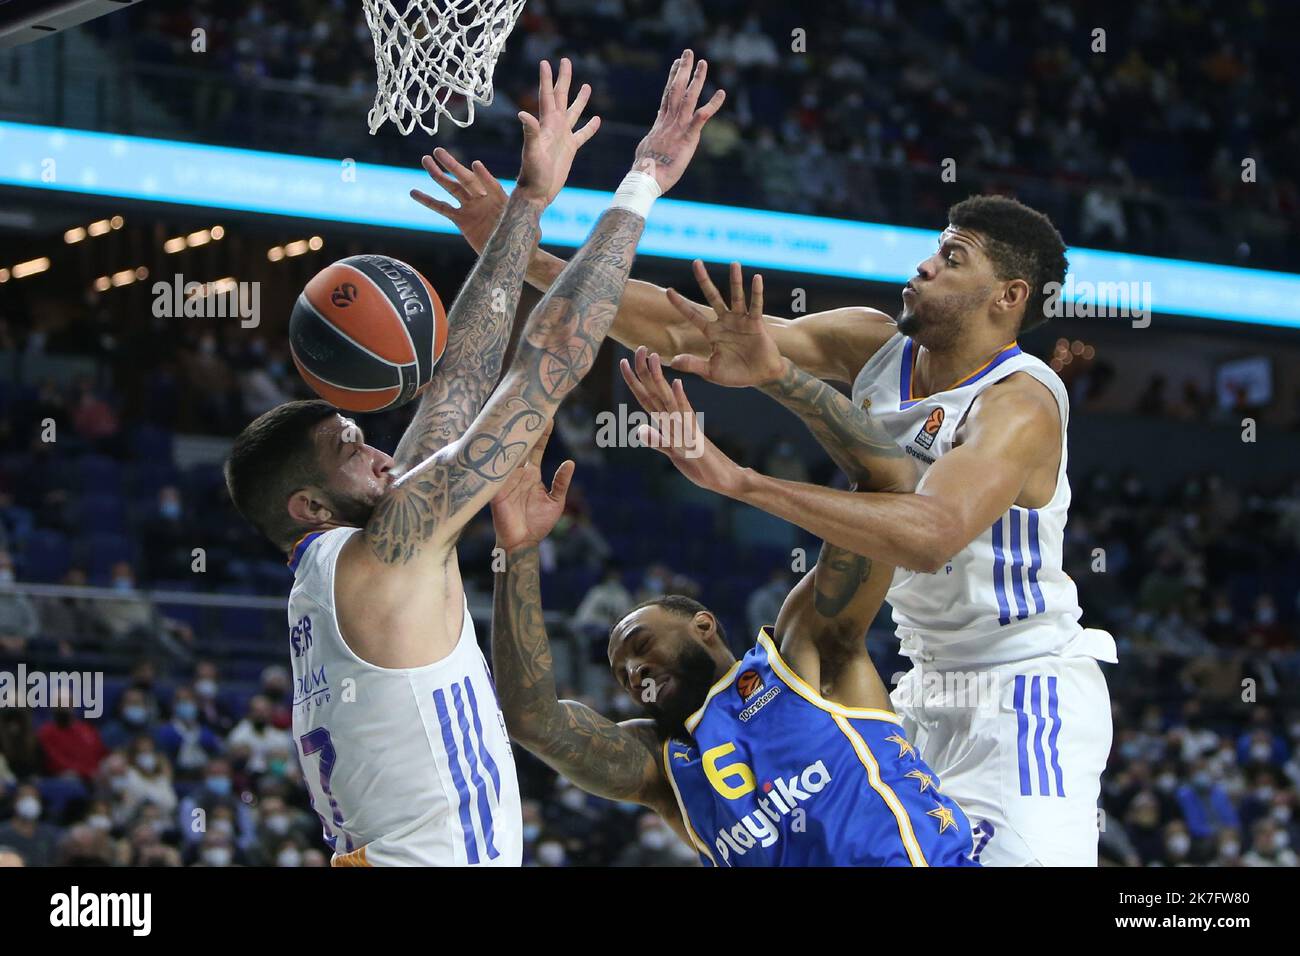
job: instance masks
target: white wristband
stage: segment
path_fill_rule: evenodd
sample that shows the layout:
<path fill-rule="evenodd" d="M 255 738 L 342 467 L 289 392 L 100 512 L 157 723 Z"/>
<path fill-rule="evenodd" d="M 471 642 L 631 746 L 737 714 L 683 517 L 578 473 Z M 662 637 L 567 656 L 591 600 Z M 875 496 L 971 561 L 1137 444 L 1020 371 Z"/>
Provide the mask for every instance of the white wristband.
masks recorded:
<path fill-rule="evenodd" d="M 626 209 L 639 215 L 644 219 L 648 219 L 648 215 L 653 203 L 662 193 L 654 177 L 646 173 L 634 170 L 627 174 L 615 192 L 610 208 Z"/>

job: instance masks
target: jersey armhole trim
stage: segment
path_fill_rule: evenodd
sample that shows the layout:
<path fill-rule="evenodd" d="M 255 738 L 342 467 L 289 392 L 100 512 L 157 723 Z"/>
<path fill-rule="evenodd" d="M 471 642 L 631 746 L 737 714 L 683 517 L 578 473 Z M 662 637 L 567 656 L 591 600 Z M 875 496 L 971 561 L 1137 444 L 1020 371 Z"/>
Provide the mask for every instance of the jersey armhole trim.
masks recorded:
<path fill-rule="evenodd" d="M 857 719 L 869 719 L 885 721 L 902 726 L 902 721 L 899 716 L 888 711 L 871 708 L 852 708 L 827 700 L 793 671 L 784 661 L 771 638 L 761 630 L 757 639 L 767 652 L 769 664 L 775 673 L 790 689 L 813 705 L 834 715 Z"/>
<path fill-rule="evenodd" d="M 692 826 L 687 808 L 675 781 L 672 770 L 669 749 L 671 738 L 667 738 L 663 743 L 662 750 L 665 772 L 683 823 L 697 850 L 707 857 L 712 865 L 717 867 L 718 865 L 707 845 L 700 838 Z"/>

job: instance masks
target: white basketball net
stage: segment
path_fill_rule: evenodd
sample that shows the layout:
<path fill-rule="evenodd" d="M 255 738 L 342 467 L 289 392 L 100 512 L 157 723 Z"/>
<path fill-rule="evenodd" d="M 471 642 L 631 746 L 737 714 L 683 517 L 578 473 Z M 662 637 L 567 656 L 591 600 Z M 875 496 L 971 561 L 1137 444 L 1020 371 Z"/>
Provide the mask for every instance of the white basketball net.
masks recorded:
<path fill-rule="evenodd" d="M 430 134 L 436 133 L 441 115 L 463 128 L 474 121 L 475 104 L 491 105 L 493 97 L 492 75 L 499 55 L 527 0 L 363 0 L 367 21 L 374 38 L 377 78 L 376 97 L 368 118 L 372 135 L 390 118 L 405 136 L 418 125 Z M 465 115 L 462 119 L 451 111 L 460 104 L 457 95 L 463 97 Z M 425 123 L 427 114 L 432 112 L 432 128 Z"/>

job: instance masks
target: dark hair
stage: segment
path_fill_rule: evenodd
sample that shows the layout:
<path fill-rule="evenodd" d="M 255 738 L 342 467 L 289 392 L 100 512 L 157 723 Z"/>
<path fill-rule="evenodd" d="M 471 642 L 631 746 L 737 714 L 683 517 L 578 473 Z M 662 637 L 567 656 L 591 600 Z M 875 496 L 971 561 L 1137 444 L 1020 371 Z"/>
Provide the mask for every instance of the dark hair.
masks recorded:
<path fill-rule="evenodd" d="M 1049 317 L 1044 309 L 1047 299 L 1046 286 L 1050 283 L 1063 283 L 1068 266 L 1063 239 L 1048 216 L 1004 195 L 971 196 L 952 206 L 948 212 L 948 221 L 953 226 L 979 233 L 986 241 L 986 252 L 999 280 L 1023 279 L 1028 283 L 1030 291 L 1018 334 L 1029 331 L 1046 322 Z"/>
<path fill-rule="evenodd" d="M 652 606 L 659 606 L 677 615 L 689 618 L 702 611 L 713 615 L 718 636 L 726 643 L 726 632 L 721 620 L 706 607 L 697 601 L 684 595 L 674 594 L 668 594 L 655 597 L 641 602 L 624 613 L 623 618 L 641 609 Z"/>
<path fill-rule="evenodd" d="M 243 429 L 236 439 L 224 468 L 227 489 L 237 510 L 274 544 L 287 551 L 307 529 L 299 526 L 288 514 L 285 503 L 293 493 L 310 484 L 323 484 L 325 480 L 311 436 L 312 429 L 322 420 L 336 414 L 336 409 L 321 399 L 285 403 L 263 414 Z"/>

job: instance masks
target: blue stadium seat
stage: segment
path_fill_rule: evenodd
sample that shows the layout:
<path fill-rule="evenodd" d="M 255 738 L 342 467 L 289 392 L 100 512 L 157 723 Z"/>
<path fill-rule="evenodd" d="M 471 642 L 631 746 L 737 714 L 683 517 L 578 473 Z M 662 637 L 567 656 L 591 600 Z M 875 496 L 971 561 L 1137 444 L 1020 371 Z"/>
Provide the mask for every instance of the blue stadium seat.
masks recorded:
<path fill-rule="evenodd" d="M 82 562 L 89 575 L 96 576 L 108 574 L 111 570 L 113 564 L 119 561 L 130 562 L 134 568 L 136 561 L 136 548 L 133 540 L 122 534 L 110 532 L 101 532 L 87 535 L 79 541 L 78 548 Z"/>
<path fill-rule="evenodd" d="M 138 461 L 173 462 L 173 440 L 171 432 L 157 426 L 148 424 L 140 424 L 131 429 L 129 441 L 133 457 Z"/>
<path fill-rule="evenodd" d="M 71 468 L 73 480 L 84 494 L 109 493 L 115 494 L 121 491 L 122 469 L 119 463 L 113 459 L 103 455 L 84 455 L 74 461 Z"/>
<path fill-rule="evenodd" d="M 106 493 L 85 494 L 74 502 L 70 509 L 70 516 L 80 534 L 122 534 L 127 528 L 125 501 L 119 495 Z"/>
<path fill-rule="evenodd" d="M 44 582 L 56 582 L 62 579 L 71 563 L 71 549 L 66 536 L 60 532 L 48 529 L 36 529 L 29 536 L 22 553 L 22 569 L 24 578 L 31 581 Z"/>
<path fill-rule="evenodd" d="M 87 799 L 88 795 L 87 789 L 80 779 L 75 777 L 48 777 L 38 779 L 36 785 L 48 819 L 61 821 L 67 805 L 74 801 Z"/>

